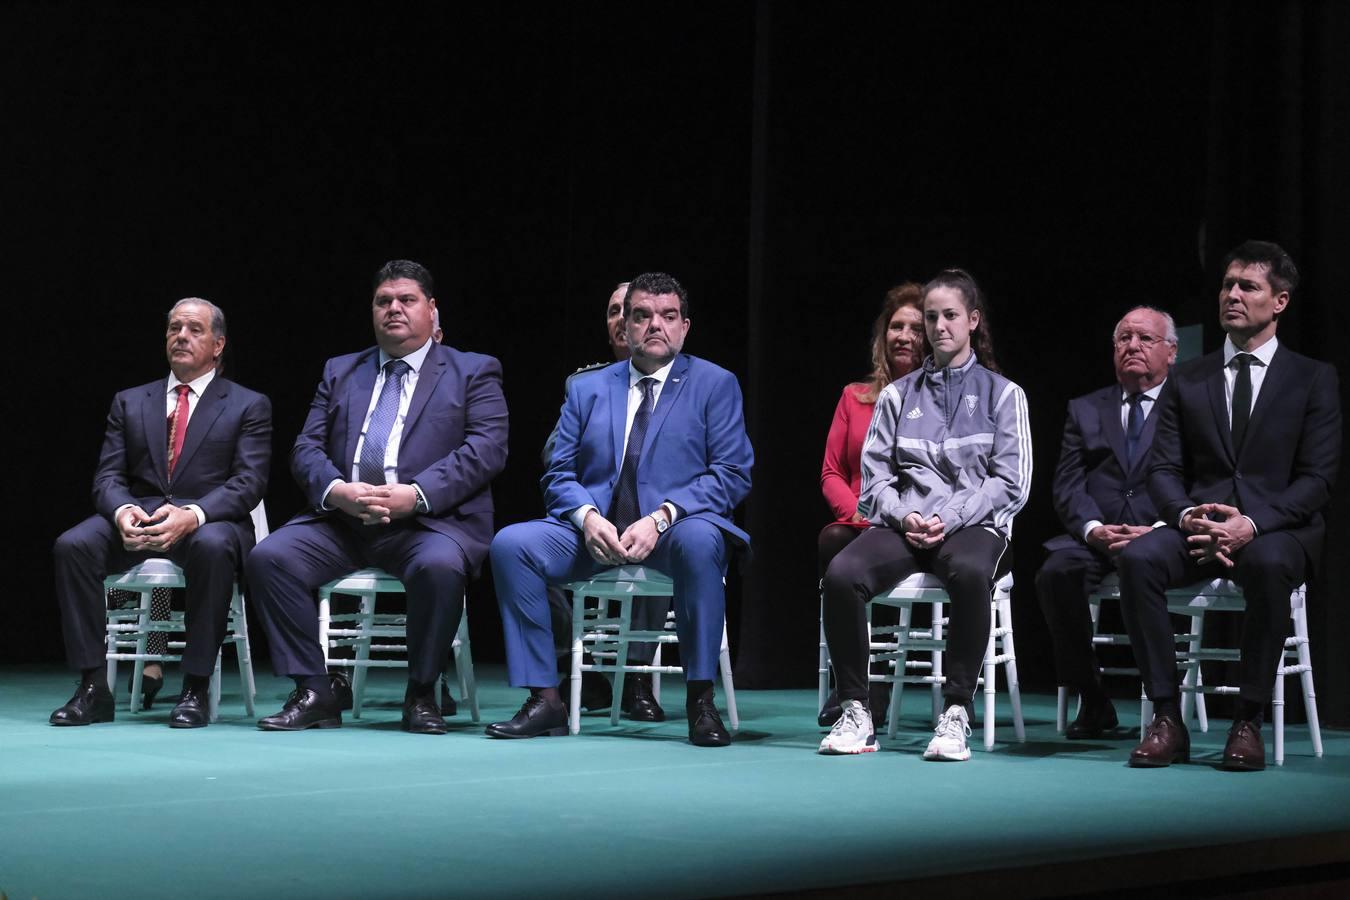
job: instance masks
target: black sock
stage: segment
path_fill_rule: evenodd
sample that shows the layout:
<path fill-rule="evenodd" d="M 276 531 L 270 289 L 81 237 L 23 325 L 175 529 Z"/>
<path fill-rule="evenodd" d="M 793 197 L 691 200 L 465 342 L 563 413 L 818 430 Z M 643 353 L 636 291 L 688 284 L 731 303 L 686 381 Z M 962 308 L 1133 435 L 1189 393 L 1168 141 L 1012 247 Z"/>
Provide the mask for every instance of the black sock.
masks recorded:
<path fill-rule="evenodd" d="M 205 676 L 193 675 L 184 671 L 183 676 L 183 684 L 182 688 L 184 693 L 190 690 L 203 694 L 208 690 L 209 686 L 210 676 Z"/>
<path fill-rule="evenodd" d="M 102 685 L 106 687 L 106 666 L 99 666 L 81 670 L 81 683 L 84 684 Z"/>
<path fill-rule="evenodd" d="M 1168 697 L 1164 698 L 1155 698 L 1153 701 L 1155 718 L 1165 715 L 1179 721 L 1181 717 L 1180 713 L 1179 700 L 1175 697 Z"/>
<path fill-rule="evenodd" d="M 554 687 L 530 688 L 531 695 L 540 697 L 546 701 L 550 706 L 563 706 L 559 689 L 555 685 Z"/>
<path fill-rule="evenodd" d="M 1099 709 L 1107 705 L 1109 699 L 1099 683 L 1094 682 L 1080 686 L 1079 691 L 1080 699 L 1084 708 Z"/>
<path fill-rule="evenodd" d="M 1253 727 L 1259 730 L 1263 722 L 1264 710 L 1265 704 L 1241 699 L 1239 711 L 1237 718 L 1251 723 Z"/>
<path fill-rule="evenodd" d="M 686 682 L 687 694 L 687 704 L 692 704 L 701 700 L 706 700 L 711 701 L 714 696 L 714 682 L 711 680 L 691 680 Z"/>
<path fill-rule="evenodd" d="M 412 701 L 421 699 L 428 700 L 434 700 L 436 683 L 422 683 L 409 679 L 405 692 L 405 703 Z"/>
<path fill-rule="evenodd" d="M 295 680 L 298 688 L 313 691 L 321 700 L 330 701 L 334 699 L 328 673 L 317 675 L 296 677 Z"/>

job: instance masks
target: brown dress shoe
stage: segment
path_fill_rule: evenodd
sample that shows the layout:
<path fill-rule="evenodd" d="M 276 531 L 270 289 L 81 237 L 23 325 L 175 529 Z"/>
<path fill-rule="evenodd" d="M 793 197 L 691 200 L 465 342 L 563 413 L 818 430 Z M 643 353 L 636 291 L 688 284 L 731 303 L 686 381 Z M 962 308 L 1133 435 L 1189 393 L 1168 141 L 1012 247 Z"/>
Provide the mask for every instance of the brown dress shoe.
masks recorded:
<path fill-rule="evenodd" d="M 1152 721 L 1147 728 L 1144 739 L 1130 754 L 1129 763 L 1130 767 L 1166 767 L 1177 761 L 1184 762 L 1189 761 L 1190 744 L 1188 731 L 1181 722 L 1169 715 L 1155 715 Z"/>
<path fill-rule="evenodd" d="M 1246 720 L 1235 720 L 1230 730 L 1224 750 L 1222 768 L 1231 771 L 1259 771 L 1265 769 L 1265 758 L 1263 742 L 1258 725 Z"/>

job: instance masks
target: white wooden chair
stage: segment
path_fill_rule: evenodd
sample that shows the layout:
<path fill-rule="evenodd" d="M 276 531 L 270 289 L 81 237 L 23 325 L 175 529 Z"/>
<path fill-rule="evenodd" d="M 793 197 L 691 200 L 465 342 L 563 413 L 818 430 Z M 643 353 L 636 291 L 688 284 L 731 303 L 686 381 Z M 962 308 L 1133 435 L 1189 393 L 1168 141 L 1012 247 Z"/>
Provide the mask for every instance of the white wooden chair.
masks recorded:
<path fill-rule="evenodd" d="M 151 619 L 151 597 L 155 588 L 182 588 L 187 585 L 183 570 L 167 558 L 148 558 L 124 572 L 107 576 L 104 581 L 105 593 L 116 588 L 140 596 L 137 607 L 107 609 L 107 679 L 110 690 L 116 695 L 118 663 L 124 661 L 134 662 L 129 710 L 137 713 L 141 708 L 144 665 L 148 662 L 180 662 L 185 640 L 168 640 L 166 654 L 147 653 L 148 638 L 151 632 L 184 633 L 185 627 L 184 612 L 174 610 L 166 620 Z M 243 595 L 237 578 L 232 595 L 226 635 L 223 642 L 235 644 L 246 714 L 254 716 L 255 683 L 247 631 L 247 619 Z M 208 711 L 210 722 L 217 719 L 220 694 L 221 655 L 218 651 L 209 689 Z M 264 504 L 260 502 L 251 512 L 256 542 L 262 541 L 269 533 Z"/>
<path fill-rule="evenodd" d="M 577 734 L 580 728 L 581 677 L 583 672 L 608 672 L 614 674 L 613 697 L 610 718 L 611 726 L 619 723 L 624 676 L 628 673 L 652 674 L 654 695 L 659 689 L 659 675 L 683 673 L 682 667 L 661 664 L 662 646 L 678 642 L 673 613 L 667 615 L 665 626 L 662 630 L 636 630 L 631 627 L 633 599 L 643 597 L 670 597 L 673 593 L 673 580 L 657 570 L 639 565 L 630 565 L 604 570 L 587 579 L 563 585 L 573 596 L 573 616 L 569 719 L 570 733 Z M 739 727 L 726 627 L 724 618 L 719 660 L 730 729 L 734 733 Z M 627 663 L 629 643 L 657 643 L 656 657 L 651 665 Z M 583 662 L 586 651 L 592 656 L 592 663 Z M 618 609 L 611 615 L 611 600 Z M 594 607 L 587 602 L 592 599 L 596 601 Z"/>
<path fill-rule="evenodd" d="M 941 713 L 942 696 L 941 687 L 947 680 L 943 670 L 943 655 L 947 645 L 942 630 L 949 623 L 942 610 L 950 599 L 939 578 L 929 573 L 917 573 L 904 579 L 895 587 L 872 598 L 868 605 L 869 631 L 871 635 L 869 671 L 872 663 L 887 662 L 891 671 L 884 674 L 869 674 L 869 681 L 893 684 L 888 715 L 888 734 L 894 738 L 898 730 L 904 684 L 929 684 L 934 724 Z M 1026 741 L 1017 671 L 1010 598 L 1013 580 L 1009 573 L 997 580 L 992 593 L 990 631 L 983 666 L 983 676 L 977 680 L 984 687 L 983 736 L 985 750 L 992 749 L 995 737 L 996 671 L 999 665 L 1004 667 L 1012 707 L 1015 733 L 1019 742 Z M 871 612 L 879 604 L 898 608 L 899 620 L 895 626 L 871 627 Z M 918 603 L 932 604 L 932 623 L 927 629 L 912 626 L 913 606 Z M 910 659 L 913 653 L 928 653 L 927 659 Z"/>
<path fill-rule="evenodd" d="M 1182 721 L 1189 721 L 1194 711 L 1201 731 L 1208 731 L 1208 719 L 1204 705 L 1204 694 L 1236 695 L 1240 692 L 1237 686 L 1204 684 L 1201 674 L 1201 663 L 1208 661 L 1234 662 L 1240 660 L 1240 649 L 1203 647 L 1205 612 L 1245 612 L 1246 604 L 1240 587 L 1229 579 L 1217 578 L 1209 581 L 1166 591 L 1169 612 L 1190 617 L 1190 632 L 1177 636 L 1178 645 L 1185 645 L 1177 651 L 1178 665 L 1185 672 L 1181 686 Z M 1284 733 L 1285 677 L 1293 674 L 1300 677 L 1310 735 L 1315 757 L 1321 757 L 1323 752 L 1313 679 L 1306 618 L 1306 585 L 1301 585 L 1291 593 L 1291 617 L 1294 635 L 1286 639 L 1275 677 L 1272 703 L 1275 765 L 1284 765 Z M 1145 699 L 1141 704 L 1142 722 L 1152 719 L 1152 704 Z"/>
<path fill-rule="evenodd" d="M 400 580 L 376 567 L 354 571 L 319 588 L 319 635 L 326 666 L 352 668 L 353 718 L 360 718 L 367 672 L 369 668 L 407 667 L 406 614 L 376 613 L 376 596 L 381 593 L 404 593 L 405 589 Z M 480 722 L 480 716 L 469 637 L 467 597 L 460 624 L 452 643 L 454 668 L 460 694 L 458 701 L 468 705 L 472 722 Z M 334 593 L 355 596 L 359 605 L 355 612 L 332 614 L 331 599 Z M 336 647 L 352 647 L 355 657 L 332 657 L 329 652 Z M 441 678 L 449 685 L 451 676 L 446 671 Z"/>
<path fill-rule="evenodd" d="M 1092 642 L 1094 647 L 1113 646 L 1130 646 L 1129 634 L 1117 633 L 1104 633 L 1099 632 L 1100 612 L 1103 601 L 1110 600 L 1118 603 L 1120 599 L 1119 575 L 1113 572 L 1105 575 L 1096 592 L 1089 596 L 1088 601 L 1093 633 Z M 1067 689 L 1061 685 L 1057 691 L 1056 727 L 1059 734 L 1067 730 Z M 1124 666 L 1098 666 L 1098 672 L 1103 675 L 1114 675 L 1140 677 L 1138 667 Z M 1204 715 L 1204 700 L 1202 695 L 1197 697 L 1201 715 Z M 1142 739 L 1143 731 L 1151 717 L 1141 719 L 1140 732 Z M 1141 700 L 1146 700 L 1141 689 Z"/>

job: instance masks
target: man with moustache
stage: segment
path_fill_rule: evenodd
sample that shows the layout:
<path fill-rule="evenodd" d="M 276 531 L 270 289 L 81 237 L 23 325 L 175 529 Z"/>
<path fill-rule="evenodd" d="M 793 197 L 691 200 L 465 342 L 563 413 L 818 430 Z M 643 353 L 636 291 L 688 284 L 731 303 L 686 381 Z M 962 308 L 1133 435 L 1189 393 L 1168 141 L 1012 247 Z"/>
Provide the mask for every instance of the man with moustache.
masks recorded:
<path fill-rule="evenodd" d="M 262 614 L 277 674 L 292 678 L 297 686 L 280 711 L 258 721 L 263 730 L 289 731 L 340 726 L 341 718 L 319 643 L 315 589 L 327 582 L 360 567 L 377 566 L 398 578 L 406 588 L 409 673 L 401 720 L 404 731 L 442 735 L 447 729 L 435 699 L 435 686 L 459 623 L 466 580 L 481 564 L 493 531 L 490 480 L 504 468 L 508 417 L 496 359 L 443 346 L 433 339 L 435 299 L 431 274 L 416 262 L 395 259 L 376 273 L 371 310 L 377 346 L 329 360 L 291 457 L 292 472 L 312 506 L 263 541 L 249 560 L 250 599 Z"/>
<path fill-rule="evenodd" d="M 1054 505 L 1066 532 L 1046 542 L 1049 555 L 1037 575 L 1036 585 L 1041 607 L 1051 631 L 1059 682 L 1080 694 L 1079 714 L 1065 732 L 1068 739 L 1096 738 L 1119 724 L 1115 710 L 1102 687 L 1092 644 L 1092 626 L 1087 599 L 1114 568 L 1114 560 L 1130 542 L 1162 524 L 1147 491 L 1149 453 L 1157 418 L 1152 412 L 1176 356 L 1177 339 L 1174 322 L 1168 314 L 1142 305 L 1128 311 L 1116 326 L 1112 337 L 1116 383 L 1070 401 L 1053 486 Z"/>
<path fill-rule="evenodd" d="M 1220 325 L 1227 335 L 1222 350 L 1177 367 L 1160 396 L 1149 484 L 1150 492 L 1166 525 L 1131 542 L 1118 556 L 1124 619 L 1155 716 L 1128 761 L 1134 767 L 1160 767 L 1189 758 L 1189 734 L 1180 718 L 1175 640 L 1164 593 L 1170 587 L 1217 577 L 1230 578 L 1241 586 L 1246 603 L 1240 646 L 1239 708 L 1223 750 L 1223 768 L 1233 770 L 1264 769 L 1264 745 L 1259 731 L 1290 625 L 1291 590 L 1305 582 L 1320 556 L 1325 531 L 1322 513 L 1340 465 L 1341 415 L 1336 369 L 1291 351 L 1276 339 L 1278 324 L 1300 279 L 1293 260 L 1278 244 L 1250 240 L 1227 254 L 1219 297 Z"/>
<path fill-rule="evenodd" d="M 624 301 L 627 341 L 632 358 L 573 380 L 569 386 L 549 467 L 542 481 L 549 517 L 504 528 L 493 541 L 491 555 L 506 641 L 511 685 L 530 689 L 530 695 L 512 720 L 488 725 L 486 734 L 503 739 L 565 734 L 568 713 L 558 691 L 546 586 L 580 579 L 610 566 L 643 562 L 673 578 L 674 604 L 686 679 L 689 740 L 697 746 L 725 746 L 731 742 L 713 699 L 724 614 L 724 580 L 731 548 L 748 545 L 748 535 L 730 521 L 733 510 L 749 491 L 753 454 L 745 432 L 740 389 L 734 376 L 714 364 L 680 353 L 690 326 L 687 294 L 677 280 L 663 273 L 646 273 L 629 284 Z"/>
<path fill-rule="evenodd" d="M 208 725 L 208 685 L 228 624 L 229 605 L 240 564 L 255 542 L 251 512 L 265 493 L 271 452 L 271 406 L 268 399 L 217 374 L 226 339 L 225 315 L 219 307 L 198 297 L 176 302 L 168 316 L 166 351 L 171 372 L 167 378 L 121 392 L 113 400 L 94 484 L 96 514 L 61 535 L 55 544 L 56 595 L 61 611 L 68 662 L 82 674 L 75 696 L 50 715 L 51 725 L 85 725 L 114 719 L 113 699 L 106 678 L 106 623 L 103 578 L 150 557 L 167 557 L 185 570 L 185 645 L 182 656 L 183 689 L 169 719 L 173 728 L 196 728 Z"/>

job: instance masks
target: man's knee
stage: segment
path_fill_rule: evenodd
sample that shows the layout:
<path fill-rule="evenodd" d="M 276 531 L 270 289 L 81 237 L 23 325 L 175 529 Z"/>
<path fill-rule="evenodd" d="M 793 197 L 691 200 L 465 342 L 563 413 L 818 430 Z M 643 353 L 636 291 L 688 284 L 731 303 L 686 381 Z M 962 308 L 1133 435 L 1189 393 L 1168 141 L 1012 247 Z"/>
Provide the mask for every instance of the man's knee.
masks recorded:
<path fill-rule="evenodd" d="M 270 578 L 273 572 L 286 567 L 287 558 L 290 554 L 284 546 L 283 530 L 277 531 L 254 546 L 247 556 L 244 567 L 247 578 L 251 585 L 256 585 Z"/>
<path fill-rule="evenodd" d="M 466 580 L 467 565 L 456 544 L 446 539 L 450 547 L 439 547 L 433 552 L 423 552 L 413 561 L 404 577 L 407 581 L 432 586 L 440 594 L 444 593 L 461 594 Z"/>
<path fill-rule="evenodd" d="M 1286 535 L 1274 533 L 1256 538 L 1243 549 L 1237 561 L 1235 577 L 1244 587 L 1257 585 L 1272 589 L 1291 589 L 1304 580 L 1305 564 L 1304 552 L 1301 545 Z"/>
<path fill-rule="evenodd" d="M 518 523 L 505 527 L 493 537 L 488 552 L 495 572 L 500 566 L 514 563 L 522 559 L 530 543 L 527 523 Z"/>
<path fill-rule="evenodd" d="M 665 534 L 665 539 L 672 543 L 672 555 L 683 562 L 720 565 L 725 559 L 726 555 L 725 538 L 720 528 L 714 524 L 701 519 L 688 519 L 679 523 Z"/>
<path fill-rule="evenodd" d="M 85 559 L 106 547 L 113 535 L 111 526 L 104 528 L 100 526 L 100 520 L 89 519 L 63 532 L 56 540 L 53 546 L 53 557 L 58 562 Z"/>
<path fill-rule="evenodd" d="M 206 559 L 226 559 L 232 562 L 237 556 L 238 542 L 236 533 L 232 524 L 224 522 L 209 522 L 202 525 L 188 537 L 187 551 L 189 558 Z"/>

